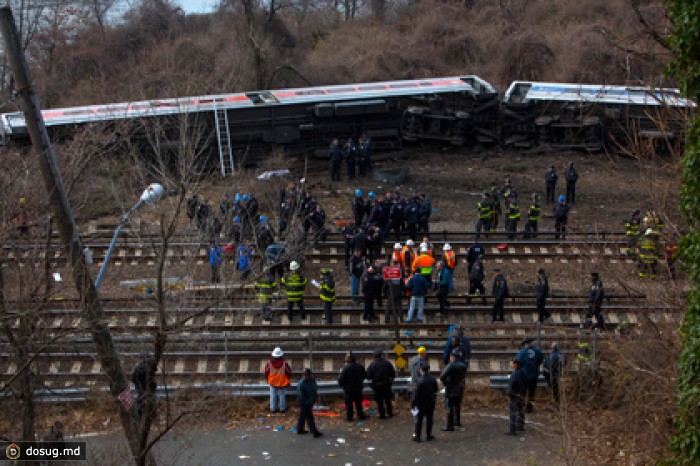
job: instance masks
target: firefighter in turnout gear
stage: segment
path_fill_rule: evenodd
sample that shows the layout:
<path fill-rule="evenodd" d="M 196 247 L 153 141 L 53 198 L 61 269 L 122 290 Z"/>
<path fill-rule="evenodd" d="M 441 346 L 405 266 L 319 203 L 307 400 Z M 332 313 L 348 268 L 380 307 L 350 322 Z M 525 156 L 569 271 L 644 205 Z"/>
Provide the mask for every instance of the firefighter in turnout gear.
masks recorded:
<path fill-rule="evenodd" d="M 639 277 L 655 279 L 657 275 L 657 265 L 658 261 L 657 246 L 654 229 L 648 228 L 639 242 L 639 259 L 638 263 L 639 271 Z"/>
<path fill-rule="evenodd" d="M 639 209 L 636 209 L 630 213 L 630 216 L 625 225 L 626 230 L 627 244 L 627 255 L 632 255 L 636 250 L 641 222 L 641 218 L 640 217 L 641 213 Z"/>
<path fill-rule="evenodd" d="M 255 282 L 255 288 L 257 296 L 261 305 L 261 311 L 262 319 L 266 321 L 272 321 L 272 314 L 270 305 L 277 288 L 277 283 L 274 274 L 268 270 L 264 270 L 262 274 L 257 279 Z"/>
<path fill-rule="evenodd" d="M 511 197 L 507 210 L 507 216 L 505 228 L 508 233 L 509 233 L 508 237 L 510 240 L 514 240 L 516 236 L 517 229 L 517 225 L 521 217 L 520 210 L 515 197 Z"/>
<path fill-rule="evenodd" d="M 538 224 L 540 220 L 541 208 L 539 202 L 539 196 L 536 192 L 532 196 L 532 202 L 530 206 L 527 213 L 528 219 L 525 225 L 525 229 L 524 238 L 535 238 L 538 231 Z"/>
<path fill-rule="evenodd" d="M 324 306 L 324 318 L 327 324 L 332 324 L 332 307 L 336 300 L 335 282 L 331 270 L 327 268 L 323 268 L 321 271 L 321 280 L 319 288 L 320 290 L 320 298 L 323 302 Z"/>
<path fill-rule="evenodd" d="M 307 280 L 302 275 L 299 271 L 300 267 L 297 261 L 292 261 L 290 264 L 290 271 L 286 276 L 282 278 L 282 284 L 284 287 L 286 293 L 288 306 L 288 317 L 291 323 L 293 316 L 293 308 L 295 303 L 298 303 L 301 319 L 304 320 L 306 316 L 303 299 L 305 288 L 307 284 Z"/>
<path fill-rule="evenodd" d="M 493 206 L 489 198 L 489 193 L 483 192 L 481 201 L 477 203 L 476 207 L 478 211 L 478 220 L 476 226 L 477 238 L 479 238 L 480 233 L 483 229 L 486 233 L 491 229 L 493 213 Z"/>

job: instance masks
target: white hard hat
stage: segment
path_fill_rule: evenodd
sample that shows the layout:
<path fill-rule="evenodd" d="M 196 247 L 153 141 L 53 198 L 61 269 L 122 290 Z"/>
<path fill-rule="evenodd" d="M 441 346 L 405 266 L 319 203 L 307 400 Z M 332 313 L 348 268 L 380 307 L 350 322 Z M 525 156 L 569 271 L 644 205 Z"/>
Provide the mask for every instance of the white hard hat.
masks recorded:
<path fill-rule="evenodd" d="M 281 348 L 280 347 L 276 347 L 271 354 L 273 358 L 279 358 L 283 356 L 284 354 Z"/>
<path fill-rule="evenodd" d="M 654 233 L 653 229 L 652 228 L 648 228 L 645 232 L 645 235 L 650 235 Z"/>
<path fill-rule="evenodd" d="M 443 250 L 447 250 L 446 251 L 452 250 L 452 248 L 450 244 L 449 243 L 445 243 L 445 246 L 444 244 Z"/>
<path fill-rule="evenodd" d="M 420 249 L 421 252 L 428 252 L 429 250 L 428 245 L 424 243 L 422 243 Z"/>
<path fill-rule="evenodd" d="M 394 249 L 402 249 L 402 247 L 400 243 L 395 243 L 394 245 Z"/>
<path fill-rule="evenodd" d="M 413 240 L 411 239 L 410 239 L 406 241 L 406 246 L 413 246 L 415 244 Z"/>
<path fill-rule="evenodd" d="M 298 262 L 294 261 L 293 260 L 290 264 L 290 270 L 295 271 L 293 270 L 298 270 L 300 267 Z"/>

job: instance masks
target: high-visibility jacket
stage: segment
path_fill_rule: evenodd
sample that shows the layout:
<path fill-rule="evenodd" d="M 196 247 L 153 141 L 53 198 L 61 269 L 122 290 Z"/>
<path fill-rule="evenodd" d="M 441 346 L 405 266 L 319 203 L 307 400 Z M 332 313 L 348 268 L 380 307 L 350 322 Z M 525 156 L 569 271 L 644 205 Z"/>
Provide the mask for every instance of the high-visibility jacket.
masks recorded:
<path fill-rule="evenodd" d="M 512 201 L 509 206 L 508 211 L 508 216 L 509 220 L 520 220 L 521 216 L 520 212 L 519 207 L 515 201 Z"/>
<path fill-rule="evenodd" d="M 282 359 L 281 362 L 273 360 L 268 361 L 265 370 L 267 376 L 268 384 L 273 387 L 279 388 L 288 387 L 291 383 L 291 369 L 286 361 Z"/>
<path fill-rule="evenodd" d="M 455 253 L 453 250 L 443 251 L 443 256 L 445 264 L 445 266 L 449 269 L 454 269 L 456 264 L 456 260 Z"/>
<path fill-rule="evenodd" d="M 410 249 L 406 246 L 404 246 L 401 251 L 401 255 L 400 262 L 404 269 L 407 270 L 411 267 L 417 255 Z"/>
<path fill-rule="evenodd" d="M 635 237 L 639 235 L 640 222 L 638 218 L 629 218 L 625 225 L 626 229 L 626 236 L 631 236 Z"/>
<path fill-rule="evenodd" d="M 487 200 L 483 200 L 477 203 L 477 209 L 479 214 L 479 218 L 484 220 L 488 220 L 492 218 L 493 209 L 492 204 Z"/>
<path fill-rule="evenodd" d="M 426 253 L 424 253 L 417 257 L 414 261 L 412 265 L 413 272 L 419 273 L 424 276 L 429 277 L 432 275 L 433 268 L 435 264 L 435 259 Z"/>
<path fill-rule="evenodd" d="M 255 288 L 258 299 L 261 304 L 268 304 L 271 302 L 273 293 L 277 286 L 277 284 L 273 276 L 267 275 L 262 275 L 255 281 Z"/>
<path fill-rule="evenodd" d="M 320 286 L 320 299 L 325 302 L 328 302 L 332 304 L 336 302 L 336 298 L 335 283 L 333 277 L 328 274 L 321 283 Z"/>
<path fill-rule="evenodd" d="M 396 260 L 397 263 L 402 264 L 402 254 L 400 250 L 393 250 L 391 258 L 392 262 L 394 260 Z"/>
<path fill-rule="evenodd" d="M 639 245 L 639 256 L 642 261 L 646 263 L 651 263 L 655 262 L 658 258 L 656 248 L 656 243 L 653 238 L 649 235 L 645 235 L 641 241 Z"/>
<path fill-rule="evenodd" d="M 307 283 L 307 280 L 299 274 L 295 272 L 291 272 L 290 274 L 282 278 L 282 284 L 285 288 L 288 302 L 298 302 L 303 299 L 305 287 Z"/>
<path fill-rule="evenodd" d="M 538 203 L 534 203 L 530 205 L 528 212 L 528 220 L 532 221 L 533 222 L 538 222 L 540 221 L 540 217 L 541 209 Z"/>

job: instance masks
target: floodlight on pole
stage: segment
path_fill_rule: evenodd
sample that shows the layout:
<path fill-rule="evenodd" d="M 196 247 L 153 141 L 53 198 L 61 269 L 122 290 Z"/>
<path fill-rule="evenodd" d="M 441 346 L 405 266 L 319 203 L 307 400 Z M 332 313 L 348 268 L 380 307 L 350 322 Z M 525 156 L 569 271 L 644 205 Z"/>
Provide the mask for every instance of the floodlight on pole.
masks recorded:
<path fill-rule="evenodd" d="M 162 185 L 158 183 L 152 183 L 145 189 L 137 203 L 128 211 L 123 216 L 115 232 L 106 255 L 95 282 L 95 289 L 99 290 L 108 266 L 119 236 L 124 226 L 128 221 L 132 213 L 145 204 L 153 206 L 164 194 L 164 189 Z"/>

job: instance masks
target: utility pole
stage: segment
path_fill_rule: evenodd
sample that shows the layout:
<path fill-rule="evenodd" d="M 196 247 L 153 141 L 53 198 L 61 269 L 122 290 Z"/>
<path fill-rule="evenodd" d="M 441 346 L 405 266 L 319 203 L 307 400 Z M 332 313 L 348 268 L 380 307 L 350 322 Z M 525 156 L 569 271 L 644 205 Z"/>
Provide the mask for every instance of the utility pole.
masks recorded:
<path fill-rule="evenodd" d="M 112 336 L 103 310 L 83 253 L 83 248 L 56 160 L 44 122 L 22 50 L 12 12 L 9 7 L 1 7 L 0 12 L 0 29 L 3 36 L 6 53 L 13 76 L 16 89 L 33 146 L 38 156 L 41 171 L 66 254 L 69 259 L 76 288 L 83 304 L 82 315 L 87 322 L 102 368 L 109 381 L 111 395 L 120 415 L 121 420 L 134 460 L 143 464 L 145 458 L 139 443 L 140 420 L 136 409 L 127 410 L 117 399 L 120 394 L 130 388 L 124 371 L 113 343 Z M 147 462 L 155 464 L 151 456 Z"/>

